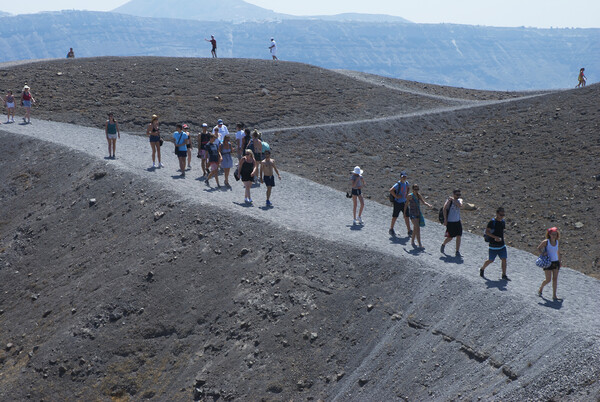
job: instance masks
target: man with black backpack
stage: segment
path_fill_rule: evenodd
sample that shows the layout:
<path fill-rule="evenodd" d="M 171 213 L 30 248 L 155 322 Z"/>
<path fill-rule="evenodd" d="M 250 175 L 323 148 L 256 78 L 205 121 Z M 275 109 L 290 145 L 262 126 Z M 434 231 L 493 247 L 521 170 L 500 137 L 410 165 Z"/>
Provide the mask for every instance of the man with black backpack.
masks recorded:
<path fill-rule="evenodd" d="M 410 224 L 409 217 L 404 214 L 405 205 L 410 186 L 410 185 L 407 181 L 407 175 L 405 171 L 402 171 L 400 175 L 401 176 L 400 180 L 389 190 L 390 194 L 390 200 L 393 204 L 393 212 L 391 224 L 389 231 L 390 236 L 395 236 L 394 225 L 401 212 L 403 214 L 408 233 L 408 237 L 412 235 L 412 231 L 410 228 Z"/>
<path fill-rule="evenodd" d="M 499 207 L 496 212 L 496 216 L 487 225 L 484 236 L 484 240 L 489 243 L 489 254 L 488 258 L 480 269 L 480 276 L 484 278 L 484 270 L 489 265 L 498 257 L 501 259 L 502 275 L 502 280 L 509 280 L 506 274 L 507 264 L 507 251 L 504 239 L 505 220 L 504 222 L 505 211 L 503 207 Z"/>

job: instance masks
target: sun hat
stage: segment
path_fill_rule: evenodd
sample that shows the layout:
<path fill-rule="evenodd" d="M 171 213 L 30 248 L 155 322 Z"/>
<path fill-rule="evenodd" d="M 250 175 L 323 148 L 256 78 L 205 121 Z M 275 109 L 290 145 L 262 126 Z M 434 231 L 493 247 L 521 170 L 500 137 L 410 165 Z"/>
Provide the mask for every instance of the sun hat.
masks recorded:
<path fill-rule="evenodd" d="M 356 174 L 361 175 L 363 174 L 363 170 L 361 170 L 359 166 L 355 166 L 355 167 L 352 172 L 352 173 Z"/>
<path fill-rule="evenodd" d="M 183 124 L 182 128 L 187 129 L 189 128 L 188 124 Z"/>
<path fill-rule="evenodd" d="M 27 85 L 26 84 L 23 88 L 23 90 L 28 89 L 29 89 L 31 88 Z"/>
<path fill-rule="evenodd" d="M 202 126 L 203 127 L 208 127 L 207 123 L 203 123 Z"/>
<path fill-rule="evenodd" d="M 552 227 L 548 229 L 547 232 L 550 233 L 554 232 L 558 232 L 558 228 L 556 227 Z"/>
<path fill-rule="evenodd" d="M 217 123 L 219 124 L 223 124 L 223 120 L 222 119 L 218 119 Z"/>
<path fill-rule="evenodd" d="M 158 116 L 155 114 L 153 114 L 152 117 L 152 121 L 156 120 L 157 118 L 158 120 Z"/>

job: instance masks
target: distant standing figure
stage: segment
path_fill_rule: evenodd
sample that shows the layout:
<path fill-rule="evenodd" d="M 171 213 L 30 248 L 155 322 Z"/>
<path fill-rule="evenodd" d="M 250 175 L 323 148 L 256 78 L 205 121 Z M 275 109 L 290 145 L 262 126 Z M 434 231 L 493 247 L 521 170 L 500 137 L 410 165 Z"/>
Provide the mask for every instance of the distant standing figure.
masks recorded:
<path fill-rule="evenodd" d="M 183 124 L 183 129 L 184 133 L 188 136 L 188 138 L 186 142 L 187 150 L 187 170 L 191 169 L 192 149 L 192 141 L 189 130 L 189 125 L 187 124 Z"/>
<path fill-rule="evenodd" d="M 353 221 L 354 225 L 363 224 L 362 214 L 364 207 L 364 199 L 362 195 L 362 188 L 365 184 L 363 176 L 362 177 L 363 172 L 358 165 L 353 169 L 350 181 L 352 190 L 353 210 Z M 360 207 L 358 215 L 358 220 L 356 215 L 357 205 L 358 200 L 360 203 Z"/>
<path fill-rule="evenodd" d="M 219 143 L 223 143 L 223 138 L 225 135 L 229 135 L 229 132 L 227 126 L 223 124 L 223 120 L 222 119 L 218 119 L 217 125 L 213 128 L 213 134 L 216 133 L 218 134 L 218 139 Z"/>
<path fill-rule="evenodd" d="M 578 85 L 575 87 L 585 87 L 586 85 L 586 77 L 584 74 L 584 72 L 585 68 L 581 68 L 580 71 L 578 78 Z"/>
<path fill-rule="evenodd" d="M 117 138 L 121 139 L 120 138 L 120 132 L 119 128 L 118 123 L 114 118 L 113 113 L 108 113 L 108 119 L 105 125 L 105 132 L 108 144 L 109 159 L 110 158 L 115 160 L 116 142 Z"/>
<path fill-rule="evenodd" d="M 160 141 L 161 141 L 158 117 L 157 115 L 152 115 L 152 119 L 150 124 L 147 127 L 146 135 L 148 136 L 152 151 L 152 161 L 153 163 L 152 168 L 160 167 L 164 166 L 161 161 L 161 152 Z M 158 165 L 155 163 L 156 157 L 158 157 Z"/>
<path fill-rule="evenodd" d="M 244 147 L 243 144 L 244 137 L 244 133 L 243 129 L 244 125 L 243 123 L 237 123 L 236 125 L 237 131 L 235 135 L 237 151 L 237 156 L 238 160 L 242 158 L 243 154 Z"/>
<path fill-rule="evenodd" d="M 25 85 L 22 92 L 21 99 L 21 104 L 25 109 L 25 117 L 23 117 L 23 119 L 24 123 L 29 124 L 30 122 L 30 116 L 32 103 L 35 103 L 35 100 L 32 95 L 30 91 L 30 87 L 27 85 Z"/>
<path fill-rule="evenodd" d="M 502 275 L 502 280 L 509 280 L 506 274 L 507 270 L 507 251 L 504 239 L 505 220 L 504 222 L 505 213 L 504 208 L 500 207 L 496 211 L 496 216 L 487 225 L 485 232 L 485 234 L 490 237 L 489 246 L 488 258 L 480 269 L 480 276 L 484 278 L 484 270 L 489 265 L 498 257 L 501 259 Z"/>
<path fill-rule="evenodd" d="M 222 158 L 222 162 L 221 166 L 224 172 L 224 182 L 225 186 L 230 187 L 229 181 L 228 181 L 230 170 L 233 166 L 233 162 L 231 154 L 233 149 L 231 143 L 229 139 L 229 135 L 223 136 L 223 143 L 219 145 L 219 150 Z"/>
<path fill-rule="evenodd" d="M 14 123 L 15 103 L 15 99 L 12 91 L 10 89 L 4 99 L 4 102 L 6 106 L 7 110 L 7 123 Z M 12 118 L 11 120 L 11 116 L 12 114 Z"/>
<path fill-rule="evenodd" d="M 75 58 L 75 57 L 74 53 L 73 48 L 70 48 L 69 52 L 68 52 L 66 57 L 69 58 Z"/>
<path fill-rule="evenodd" d="M 240 161 L 238 167 L 238 174 L 244 186 L 245 190 L 245 203 L 252 203 L 251 195 L 250 190 L 252 185 L 253 179 L 256 175 L 257 169 L 257 164 L 252 151 L 246 148 L 244 156 Z"/>
<path fill-rule="evenodd" d="M 440 252 L 444 253 L 446 244 L 450 242 L 454 238 L 456 238 L 456 257 L 461 257 L 460 250 L 461 238 L 463 229 L 460 217 L 460 210 L 462 206 L 461 192 L 458 188 L 453 191 L 453 196 L 449 197 L 443 207 L 444 221 L 444 226 L 446 226 L 446 238 L 440 248 Z"/>
<path fill-rule="evenodd" d="M 205 39 L 205 41 L 210 42 L 212 46 L 211 53 L 211 54 L 213 58 L 217 58 L 217 42 L 213 35 L 211 35 L 211 40 Z"/>
<path fill-rule="evenodd" d="M 271 208 L 272 204 L 270 198 L 271 193 L 272 189 L 275 185 L 275 179 L 273 171 L 277 174 L 279 180 L 282 179 L 273 159 L 271 159 L 271 151 L 267 150 L 264 154 L 265 158 L 261 163 L 262 166 L 260 176 L 261 174 L 261 183 L 265 183 L 267 187 L 266 196 L 266 206 Z"/>
<path fill-rule="evenodd" d="M 188 138 L 187 134 L 183 130 L 182 124 L 176 124 L 176 131 L 173 133 L 175 149 L 175 153 L 177 156 L 181 173 L 180 177 L 185 177 L 185 171 L 187 152 L 187 145 L 186 145 Z"/>
<path fill-rule="evenodd" d="M 545 279 L 542 283 L 538 291 L 538 294 L 541 298 L 543 289 L 552 280 L 553 296 L 553 300 L 558 300 L 557 293 L 557 281 L 559 270 L 561 266 L 561 259 L 559 249 L 559 243 L 560 233 L 556 227 L 553 227 L 546 230 L 546 239 L 541 242 L 537 249 L 539 253 L 544 253 L 550 257 L 551 264 L 548 268 L 544 268 Z"/>
<path fill-rule="evenodd" d="M 395 223 L 401 212 L 403 214 L 408 236 L 412 236 L 412 231 L 410 228 L 410 224 L 409 217 L 404 212 L 407 198 L 410 186 L 409 182 L 407 180 L 407 175 L 405 171 L 400 172 L 400 179 L 389 191 L 394 198 L 392 219 L 389 231 L 390 236 L 395 236 L 396 234 L 394 228 Z"/>
<path fill-rule="evenodd" d="M 415 184 L 412 185 L 413 192 L 408 195 L 405 204 L 404 211 L 404 215 L 409 217 L 413 224 L 413 231 L 411 239 L 411 243 L 414 248 L 416 248 L 415 239 L 416 238 L 418 242 L 418 248 L 424 249 L 421 241 L 420 232 L 420 227 L 425 225 L 424 217 L 423 216 L 420 205 L 421 202 L 426 205 L 432 208 L 431 204 L 427 203 L 423 197 L 419 192 L 419 186 Z"/>
<path fill-rule="evenodd" d="M 278 60 L 277 55 L 276 57 L 277 50 L 277 46 L 275 41 L 274 38 L 271 38 L 270 46 L 269 47 L 271 55 L 273 60 Z"/>

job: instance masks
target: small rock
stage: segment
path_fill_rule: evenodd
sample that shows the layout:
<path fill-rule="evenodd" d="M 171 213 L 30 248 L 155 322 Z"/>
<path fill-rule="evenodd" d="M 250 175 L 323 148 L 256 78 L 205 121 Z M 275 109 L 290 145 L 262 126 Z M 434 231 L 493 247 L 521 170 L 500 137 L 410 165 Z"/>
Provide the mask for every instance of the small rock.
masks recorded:
<path fill-rule="evenodd" d="M 39 294 L 34 294 L 31 296 L 31 300 L 35 301 L 36 300 L 39 298 Z"/>
<path fill-rule="evenodd" d="M 462 209 L 464 210 L 471 211 L 475 210 L 478 208 L 474 205 L 476 204 L 469 203 L 465 203 Z"/>
<path fill-rule="evenodd" d="M 42 317 L 45 318 L 51 314 L 52 312 L 52 310 L 48 310 L 46 311 L 45 311 Z"/>
<path fill-rule="evenodd" d="M 310 335 L 310 341 L 313 342 L 318 338 L 318 334 L 316 332 L 312 332 Z"/>
<path fill-rule="evenodd" d="M 148 281 L 152 281 L 153 279 L 154 274 L 153 271 L 149 271 L 146 276 L 146 280 Z"/>
<path fill-rule="evenodd" d="M 243 256 L 249 253 L 249 250 L 247 248 L 243 248 L 240 252 L 240 254 L 238 255 Z"/>
<path fill-rule="evenodd" d="M 75 314 L 77 312 L 76 308 L 72 308 L 71 311 L 72 314 Z"/>
<path fill-rule="evenodd" d="M 175 68 L 176 71 L 179 71 L 179 68 Z"/>
<path fill-rule="evenodd" d="M 580 229 L 584 227 L 584 224 L 581 222 L 577 222 L 574 224 L 575 228 Z"/>
<path fill-rule="evenodd" d="M 93 178 L 95 180 L 101 179 L 107 175 L 107 172 L 103 171 L 98 172 L 94 173 Z"/>
<path fill-rule="evenodd" d="M 56 76 L 57 74 L 57 76 L 61 76 L 64 74 L 61 72 L 57 72 Z"/>
<path fill-rule="evenodd" d="M 14 346 L 13 343 L 7 343 L 6 346 L 6 350 L 9 350 Z"/>
<path fill-rule="evenodd" d="M 398 313 L 396 313 L 392 315 L 391 318 L 393 321 L 397 321 L 401 319 L 402 317 L 402 315 Z"/>
<path fill-rule="evenodd" d="M 367 311 L 371 311 L 374 307 L 374 305 L 372 304 L 368 304 L 367 307 Z"/>
<path fill-rule="evenodd" d="M 95 198 L 91 198 L 90 200 L 89 198 L 89 205 L 90 207 L 95 205 L 97 201 Z"/>
<path fill-rule="evenodd" d="M 362 387 L 368 383 L 369 381 L 370 380 L 366 378 L 362 378 L 360 379 L 359 379 L 358 383 L 360 387 Z"/>
<path fill-rule="evenodd" d="M 265 88 L 264 87 L 261 91 L 261 96 L 268 96 L 270 93 L 270 91 Z"/>
<path fill-rule="evenodd" d="M 165 212 L 161 211 L 158 211 L 154 212 L 154 221 L 156 221 L 162 218 L 165 214 Z"/>

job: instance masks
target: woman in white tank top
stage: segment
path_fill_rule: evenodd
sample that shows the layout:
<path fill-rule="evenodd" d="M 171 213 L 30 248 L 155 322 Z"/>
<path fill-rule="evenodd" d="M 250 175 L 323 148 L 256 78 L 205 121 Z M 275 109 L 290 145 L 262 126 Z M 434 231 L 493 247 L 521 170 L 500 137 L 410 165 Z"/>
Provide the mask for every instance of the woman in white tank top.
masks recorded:
<path fill-rule="evenodd" d="M 560 233 L 556 227 L 553 227 L 546 230 L 546 239 L 540 243 L 537 249 L 540 254 L 545 254 L 549 256 L 552 264 L 547 268 L 544 268 L 545 278 L 538 291 L 538 295 L 541 297 L 544 286 L 552 281 L 553 295 L 553 300 L 559 300 L 556 293 L 557 289 L 557 280 L 558 274 L 561 264 L 559 249 L 559 241 Z"/>

